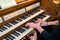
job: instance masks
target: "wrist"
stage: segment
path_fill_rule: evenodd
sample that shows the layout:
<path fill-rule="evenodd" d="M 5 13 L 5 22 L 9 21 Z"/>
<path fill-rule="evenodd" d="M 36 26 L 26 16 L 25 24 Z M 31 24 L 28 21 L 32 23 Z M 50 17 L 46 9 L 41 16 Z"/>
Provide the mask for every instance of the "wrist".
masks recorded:
<path fill-rule="evenodd" d="M 30 40 L 37 40 L 37 38 L 33 38 Z"/>
<path fill-rule="evenodd" d="M 41 27 L 40 27 L 36 29 L 41 33 L 45 30 Z"/>
<path fill-rule="evenodd" d="M 31 39 L 34 40 L 38 40 L 36 39 Z"/>

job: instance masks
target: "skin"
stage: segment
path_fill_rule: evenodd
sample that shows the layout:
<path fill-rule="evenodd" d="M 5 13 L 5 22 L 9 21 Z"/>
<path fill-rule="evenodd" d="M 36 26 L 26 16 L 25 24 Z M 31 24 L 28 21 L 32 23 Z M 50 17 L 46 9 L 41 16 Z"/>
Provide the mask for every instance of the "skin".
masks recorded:
<path fill-rule="evenodd" d="M 26 24 L 26 26 L 31 27 L 35 29 L 37 29 L 41 34 L 44 30 L 45 31 L 41 26 L 45 26 L 52 25 L 58 25 L 59 24 L 58 21 L 48 22 L 47 22 L 43 20 L 38 18 L 36 22 L 35 20 L 35 23 L 31 22 Z M 30 36 L 30 39 L 33 40 L 37 40 L 37 37 L 35 32 L 34 36 Z"/>

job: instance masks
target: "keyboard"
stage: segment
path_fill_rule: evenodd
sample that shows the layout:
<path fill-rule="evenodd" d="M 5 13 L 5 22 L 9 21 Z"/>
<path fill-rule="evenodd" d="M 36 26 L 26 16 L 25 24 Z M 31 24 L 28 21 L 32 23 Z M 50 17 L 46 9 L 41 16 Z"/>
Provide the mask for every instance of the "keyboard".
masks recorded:
<path fill-rule="evenodd" d="M 33 18 L 45 11 L 46 10 L 40 10 L 40 11 L 29 13 L 26 15 L 15 20 L 9 23 L 4 25 L 1 27 L 0 28 L 0 37 L 6 34 L 14 29 L 28 21 Z M 33 13 L 33 14 L 32 15 L 32 13 Z"/>
<path fill-rule="evenodd" d="M 23 40 L 25 38 L 23 37 L 32 32 L 33 28 L 25 27 L 26 26 L 23 27 L 18 30 L 17 30 L 8 36 L 4 39 L 2 40 Z M 43 21 L 44 20 L 46 20 L 51 17 L 49 15 L 45 15 L 43 16 L 42 16 Z M 35 19 L 38 18 L 42 17 L 41 16 L 40 15 L 35 18 Z M 34 22 L 34 19 L 33 20 Z"/>

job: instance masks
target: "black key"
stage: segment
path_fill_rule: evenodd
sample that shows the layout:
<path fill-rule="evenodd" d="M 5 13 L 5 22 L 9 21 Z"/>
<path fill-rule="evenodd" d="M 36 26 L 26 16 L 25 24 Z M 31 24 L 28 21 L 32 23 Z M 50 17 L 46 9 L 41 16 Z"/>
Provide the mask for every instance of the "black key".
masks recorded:
<path fill-rule="evenodd" d="M 36 10 L 31 11 L 34 13 L 32 14 L 39 12 Z"/>
<path fill-rule="evenodd" d="M 5 31 L 5 28 L 1 27 L 1 30 L 4 31 Z"/>
<path fill-rule="evenodd" d="M 27 18 L 27 16 L 24 16 L 24 18 Z"/>
<path fill-rule="evenodd" d="M 10 36 L 7 37 L 12 40 L 14 39 Z"/>
<path fill-rule="evenodd" d="M 37 10 L 37 12 L 41 10 L 37 9 L 35 9 L 36 12 Z"/>
<path fill-rule="evenodd" d="M 3 26 L 4 29 L 8 29 L 7 28 Z"/>
<path fill-rule="evenodd" d="M 21 17 L 22 19 L 26 19 L 28 17 L 23 16 L 25 17 Z"/>
<path fill-rule="evenodd" d="M 20 34 L 16 32 L 19 36 Z"/>
<path fill-rule="evenodd" d="M 21 19 L 20 17 L 19 19 L 23 21 L 22 17 Z"/>
<path fill-rule="evenodd" d="M 43 19 L 45 17 L 41 16 L 40 15 L 40 19 Z"/>
<path fill-rule="evenodd" d="M 12 21 L 11 24 L 15 25 L 15 24 L 19 23 L 16 21 Z"/>
<path fill-rule="evenodd" d="M 6 37 L 6 40 L 11 40 L 11 38 L 10 37 Z"/>
<path fill-rule="evenodd" d="M 34 13 L 35 12 L 30 12 L 27 14 L 33 15 Z"/>
<path fill-rule="evenodd" d="M 35 22 L 37 19 L 38 18 L 34 18 Z"/>
<path fill-rule="evenodd" d="M 20 19 L 16 19 L 21 22 L 23 20 Z"/>
<path fill-rule="evenodd" d="M 30 14 L 25 15 L 28 17 L 30 17 Z"/>
<path fill-rule="evenodd" d="M 23 28 L 28 29 L 30 28 L 25 26 L 25 27 Z"/>
<path fill-rule="evenodd" d="M 10 24 L 5 24 L 5 26 L 9 27 L 9 28 L 13 26 Z"/>
<path fill-rule="evenodd" d="M 0 27 L 0 32 L 4 32 L 3 31 Z"/>
<path fill-rule="evenodd" d="M 32 12 L 35 12 L 35 10 L 32 10 Z"/>
<path fill-rule="evenodd" d="M 39 15 L 41 16 L 46 17 L 44 13 L 43 13 L 41 14 Z"/>
<path fill-rule="evenodd" d="M 11 35 L 10 35 L 14 40 L 15 38 L 15 37 Z"/>
<path fill-rule="evenodd" d="M 26 19 L 28 16 L 25 15 Z"/>
<path fill-rule="evenodd" d="M 7 36 L 5 39 L 6 40 L 10 40 Z"/>
<path fill-rule="evenodd" d="M 15 32 L 12 34 L 18 37 L 19 36 L 18 33 Z"/>
<path fill-rule="evenodd" d="M 17 30 L 21 33 L 22 33 L 27 30 L 20 28 L 22 29 Z"/>

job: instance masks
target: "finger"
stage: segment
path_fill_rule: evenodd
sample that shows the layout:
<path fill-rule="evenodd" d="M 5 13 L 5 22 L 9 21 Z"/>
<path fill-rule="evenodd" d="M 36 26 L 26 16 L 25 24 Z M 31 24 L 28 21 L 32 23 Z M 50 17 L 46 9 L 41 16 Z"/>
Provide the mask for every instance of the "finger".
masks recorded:
<path fill-rule="evenodd" d="M 33 34 L 34 34 L 35 37 L 37 34 L 36 30 Z"/>
<path fill-rule="evenodd" d="M 34 35 L 36 36 L 37 34 L 35 31 Z"/>
<path fill-rule="evenodd" d="M 29 39 L 33 38 L 33 36 L 29 36 Z"/>
<path fill-rule="evenodd" d="M 38 18 L 37 21 L 40 22 L 43 20 Z"/>
<path fill-rule="evenodd" d="M 24 26 L 30 27 L 30 24 L 32 23 L 28 23 Z"/>
<path fill-rule="evenodd" d="M 37 20 L 41 20 L 43 19 L 37 18 Z"/>
<path fill-rule="evenodd" d="M 30 24 L 28 23 L 24 26 L 28 26 Z"/>
<path fill-rule="evenodd" d="M 35 23 L 38 23 L 38 21 L 35 21 Z"/>

